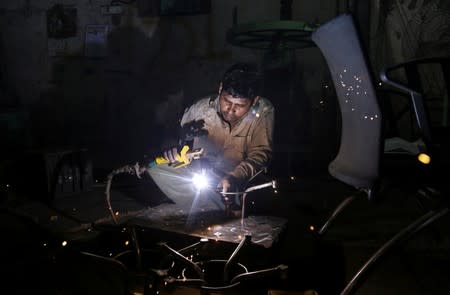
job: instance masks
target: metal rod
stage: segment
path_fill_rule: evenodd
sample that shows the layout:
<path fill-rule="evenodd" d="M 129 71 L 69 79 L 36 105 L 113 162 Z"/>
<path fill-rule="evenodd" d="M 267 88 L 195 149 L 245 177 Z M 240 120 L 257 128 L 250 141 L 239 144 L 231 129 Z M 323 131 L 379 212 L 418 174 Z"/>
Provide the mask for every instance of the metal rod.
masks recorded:
<path fill-rule="evenodd" d="M 123 263 L 120 261 L 113 258 L 110 258 L 95 254 L 87 252 L 81 251 L 80 253 L 83 255 L 93 257 L 99 260 L 102 260 L 110 263 L 115 264 L 120 267 L 121 270 L 126 273 L 128 270 L 124 263 Z"/>
<path fill-rule="evenodd" d="M 169 278 L 164 280 L 166 281 L 164 282 L 171 283 L 181 283 L 184 285 L 203 285 L 207 282 L 201 279 L 185 279 L 187 278 L 179 279 L 173 278 Z"/>
<path fill-rule="evenodd" d="M 236 282 L 236 283 L 223 286 L 201 286 L 202 291 L 203 290 L 214 291 L 227 290 L 235 287 L 239 285 L 240 283 L 241 282 Z"/>
<path fill-rule="evenodd" d="M 229 269 L 232 264 L 237 257 L 237 256 L 239 252 L 243 246 L 251 241 L 251 236 L 249 235 L 245 235 L 245 236 L 241 241 L 229 258 L 226 263 L 224 267 L 224 270 L 223 281 L 226 282 L 228 281 L 229 273 Z"/>
<path fill-rule="evenodd" d="M 349 294 L 358 282 L 362 276 L 368 269 L 371 266 L 387 251 L 391 248 L 397 243 L 408 239 L 425 227 L 441 217 L 448 213 L 448 207 L 437 211 L 431 211 L 422 216 L 395 235 L 395 236 L 388 241 L 372 255 L 351 280 L 340 294 L 341 295 L 345 295 Z"/>
<path fill-rule="evenodd" d="M 242 199 L 241 218 L 240 222 L 242 227 L 244 226 L 244 222 L 246 207 L 246 199 L 247 193 L 252 191 L 264 188 L 271 186 L 273 188 L 277 187 L 276 186 L 276 184 L 275 180 L 272 180 L 272 181 L 264 183 L 260 185 L 253 186 L 248 188 L 244 191 Z"/>
<path fill-rule="evenodd" d="M 187 252 L 189 250 L 193 250 L 197 249 L 200 245 L 202 245 L 207 242 L 209 241 L 207 240 L 205 240 L 201 239 L 200 242 L 197 242 L 191 245 L 187 246 L 186 247 L 179 250 L 177 251 L 180 253 Z"/>
<path fill-rule="evenodd" d="M 356 198 L 356 194 L 346 198 L 341 202 L 328 219 L 321 228 L 318 233 L 321 235 L 324 234 L 327 229 L 331 223 L 339 214 L 341 212 Z"/>
<path fill-rule="evenodd" d="M 243 192 L 246 193 L 256 190 L 271 186 L 273 187 L 275 186 L 274 181 L 269 181 L 271 182 L 262 183 L 264 184 L 256 185 L 248 188 Z"/>
<path fill-rule="evenodd" d="M 419 127 L 427 143 L 431 141 L 431 135 L 430 128 L 428 124 L 428 120 L 423 101 L 423 98 L 421 94 L 411 89 L 400 83 L 396 82 L 392 80 L 387 76 L 387 72 L 390 69 L 384 69 L 380 74 L 380 78 L 383 82 L 399 89 L 409 94 L 411 98 L 411 100 L 413 107 L 416 120 Z"/>
<path fill-rule="evenodd" d="M 248 188 L 244 191 L 236 192 L 226 192 L 218 191 L 220 194 L 225 195 L 240 195 L 256 190 L 271 186 L 274 188 L 276 187 L 276 182 L 275 180 L 271 180 L 273 181 L 268 182 L 258 185 L 253 186 Z"/>
<path fill-rule="evenodd" d="M 241 217 L 240 223 L 241 225 L 241 229 L 243 229 L 244 225 L 244 221 L 246 208 L 246 199 L 247 193 L 244 193 L 242 199 Z"/>
<path fill-rule="evenodd" d="M 275 272 L 287 270 L 288 266 L 282 264 L 276 267 L 257 271 L 249 272 L 240 274 L 236 276 L 231 280 L 230 284 L 234 284 L 235 283 L 240 282 L 246 279 L 252 279 L 258 277 L 262 277 L 271 274 Z"/>
<path fill-rule="evenodd" d="M 160 245 L 164 247 L 172 253 L 175 257 L 176 258 L 185 263 L 193 268 L 201 280 L 204 280 L 204 276 L 203 272 L 199 266 L 195 263 L 192 261 L 188 259 L 180 253 L 169 246 L 165 243 L 160 243 Z"/>
<path fill-rule="evenodd" d="M 142 260 L 141 249 L 139 243 L 135 226 L 131 226 L 130 228 L 131 236 L 134 248 L 134 252 L 136 257 L 136 267 L 138 271 L 141 271 L 142 269 Z"/>

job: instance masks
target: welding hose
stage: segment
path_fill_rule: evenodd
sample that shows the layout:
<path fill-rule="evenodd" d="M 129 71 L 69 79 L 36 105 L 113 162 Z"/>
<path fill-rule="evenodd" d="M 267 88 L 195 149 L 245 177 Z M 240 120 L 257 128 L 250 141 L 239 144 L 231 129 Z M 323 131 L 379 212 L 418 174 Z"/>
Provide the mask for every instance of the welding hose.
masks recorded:
<path fill-rule="evenodd" d="M 118 222 L 115 215 L 114 210 L 112 209 L 110 192 L 112 183 L 112 180 L 115 175 L 124 173 L 133 174 L 137 175 L 138 178 L 140 178 L 139 168 L 139 164 L 137 162 L 135 165 L 131 166 L 130 165 L 124 166 L 113 171 L 109 174 L 108 174 L 107 178 L 105 191 L 106 199 L 106 205 L 114 223 L 118 225 Z"/>

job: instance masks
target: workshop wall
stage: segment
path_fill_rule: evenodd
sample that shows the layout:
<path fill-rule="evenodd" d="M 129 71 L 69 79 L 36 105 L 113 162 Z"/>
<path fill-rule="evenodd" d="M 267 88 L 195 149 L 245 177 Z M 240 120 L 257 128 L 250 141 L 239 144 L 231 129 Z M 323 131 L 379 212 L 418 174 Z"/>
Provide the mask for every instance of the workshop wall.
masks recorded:
<path fill-rule="evenodd" d="M 252 60 L 258 62 L 263 54 L 259 51 L 234 47 L 226 42 L 226 31 L 232 26 L 234 8 L 237 12 L 236 19 L 239 23 L 280 19 L 280 1 L 211 1 L 211 13 L 188 16 L 166 17 L 141 16 L 136 1 L 121 5 L 122 11 L 116 15 L 107 10 L 110 1 L 26 1 L 0 3 L 1 23 L 1 46 L 2 108 L 19 108 L 26 111 L 32 138 L 31 148 L 58 149 L 68 147 L 86 147 L 96 155 L 97 164 L 114 165 L 136 159 L 144 153 L 160 147 L 161 138 L 167 128 L 174 124 L 186 105 L 196 98 L 217 91 L 218 82 L 224 69 L 236 60 Z M 319 14 L 312 12 L 321 10 L 318 5 L 293 6 L 293 19 Z M 323 19 L 331 18 L 333 11 L 325 11 Z"/>
<path fill-rule="evenodd" d="M 21 113 L 16 116 L 30 130 L 22 133 L 29 137 L 21 145 L 34 149 L 58 149 L 68 147 L 85 147 L 94 154 L 96 165 L 110 167 L 136 160 L 145 153 L 159 150 L 163 135 L 173 125 L 186 106 L 196 98 L 216 91 L 221 74 L 231 63 L 240 60 L 250 60 L 261 63 L 270 58 L 273 65 L 284 69 L 273 84 L 272 93 L 279 93 L 279 97 L 272 97 L 282 110 L 289 110 L 286 116 L 294 127 L 288 135 L 290 147 L 280 147 L 280 151 L 310 152 L 318 146 L 326 149 L 317 153 L 326 164 L 336 146 L 336 138 L 329 135 L 336 125 L 336 107 L 326 68 L 322 57 L 316 48 L 301 49 L 276 57 L 268 56 L 264 50 L 247 49 L 232 46 L 226 42 L 226 33 L 236 19 L 236 23 L 257 22 L 280 19 L 283 5 L 292 5 L 290 18 L 314 24 L 320 24 L 351 8 L 350 4 L 364 1 L 343 1 L 212 0 L 210 14 L 158 17 L 143 13 L 142 5 L 152 1 L 59 0 L 21 0 L 0 2 L 0 94 L 2 111 Z M 112 1 L 120 5 L 120 12 L 111 8 Z M 369 36 L 369 26 L 365 23 L 364 36 Z M 287 74 L 291 79 L 283 79 Z"/>

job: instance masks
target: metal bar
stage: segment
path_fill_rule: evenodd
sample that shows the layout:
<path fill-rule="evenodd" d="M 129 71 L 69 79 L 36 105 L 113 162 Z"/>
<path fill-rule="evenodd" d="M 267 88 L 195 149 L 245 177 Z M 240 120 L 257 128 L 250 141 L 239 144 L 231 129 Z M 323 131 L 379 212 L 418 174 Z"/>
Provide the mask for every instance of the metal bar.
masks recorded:
<path fill-rule="evenodd" d="M 224 270 L 223 281 L 226 282 L 228 281 L 229 273 L 229 269 L 232 264 L 236 258 L 239 252 L 243 246 L 251 241 L 251 236 L 249 235 L 245 235 L 245 236 L 241 241 L 232 254 L 227 261 L 224 267 Z"/>
<path fill-rule="evenodd" d="M 201 242 L 197 242 L 191 245 L 187 246 L 186 247 L 179 250 L 177 251 L 180 253 L 187 252 L 189 250 L 193 250 L 198 249 L 199 246 L 204 244 L 204 243 L 208 242 L 208 240 L 203 238 L 199 241 Z"/>
<path fill-rule="evenodd" d="M 177 251 L 173 249 L 165 243 L 160 243 L 160 246 L 162 246 L 171 252 L 175 257 L 176 258 L 182 262 L 183 262 L 192 267 L 195 271 L 201 280 L 204 280 L 204 276 L 203 272 L 197 264 L 187 258 Z"/>
<path fill-rule="evenodd" d="M 241 228 L 245 227 L 244 226 L 244 222 L 246 207 L 246 199 L 247 193 L 244 193 L 242 199 L 241 217 L 240 224 L 241 224 Z"/>
<path fill-rule="evenodd" d="M 136 267 L 138 271 L 141 271 L 142 269 L 142 260 L 141 249 L 139 243 L 135 226 L 131 226 L 130 228 L 131 236 L 134 248 L 134 252 L 136 257 Z"/>
<path fill-rule="evenodd" d="M 195 286 L 207 284 L 205 283 L 207 282 L 201 279 L 188 279 L 184 278 L 182 279 L 178 279 L 170 277 L 170 278 L 165 279 L 165 282 L 168 283 L 175 283 L 185 285 L 195 285 Z"/>
<path fill-rule="evenodd" d="M 318 233 L 321 235 L 325 233 L 326 229 L 327 230 L 331 223 L 340 213 L 341 212 L 355 199 L 357 194 L 355 194 L 351 196 L 346 198 L 341 202 L 328 219 L 321 228 Z"/>
<path fill-rule="evenodd" d="M 427 143 L 431 142 L 431 133 L 429 128 L 427 114 L 426 114 L 422 96 L 421 94 L 411 89 L 400 83 L 394 81 L 388 78 L 387 73 L 390 69 L 384 69 L 380 74 L 380 78 L 383 82 L 392 86 L 409 94 L 410 95 L 417 123 Z"/>
<path fill-rule="evenodd" d="M 397 243 L 401 242 L 403 240 L 407 240 L 422 229 L 438 219 L 448 213 L 448 207 L 444 208 L 439 211 L 431 211 L 422 216 L 395 235 L 395 236 L 388 241 L 372 255 L 351 280 L 340 294 L 341 295 L 346 295 L 350 293 L 358 282 L 364 273 L 385 253 Z"/>
<path fill-rule="evenodd" d="M 274 187 L 275 185 L 275 181 L 269 181 L 271 182 L 262 183 L 264 184 L 256 185 L 248 188 L 243 192 L 246 193 L 256 190 L 271 186 Z"/>
<path fill-rule="evenodd" d="M 83 255 L 92 257 L 99 260 L 105 261 L 109 263 L 115 264 L 120 267 L 123 272 L 126 273 L 128 272 L 128 268 L 120 261 L 113 258 L 106 257 L 99 255 L 87 252 L 81 251 L 80 253 Z"/>
<path fill-rule="evenodd" d="M 231 280 L 230 284 L 234 284 L 238 282 L 240 282 L 246 279 L 252 279 L 258 277 L 262 277 L 271 274 L 275 272 L 287 270 L 288 266 L 282 264 L 276 267 L 257 271 L 243 273 L 236 276 Z"/>

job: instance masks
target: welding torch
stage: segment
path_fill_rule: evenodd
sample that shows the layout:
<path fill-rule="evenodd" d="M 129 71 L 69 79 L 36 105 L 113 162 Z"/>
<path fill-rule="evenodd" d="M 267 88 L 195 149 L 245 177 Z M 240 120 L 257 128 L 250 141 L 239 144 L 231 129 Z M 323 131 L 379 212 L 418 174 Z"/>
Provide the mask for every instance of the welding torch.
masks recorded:
<path fill-rule="evenodd" d="M 149 163 L 148 166 L 150 168 L 163 164 L 167 164 L 171 166 L 176 169 L 179 168 L 184 167 L 188 165 L 194 160 L 199 159 L 203 153 L 203 148 L 199 148 L 191 150 L 189 146 L 188 145 L 184 145 L 179 153 L 176 154 L 176 161 L 172 163 L 169 160 L 162 156 L 159 156 Z"/>

